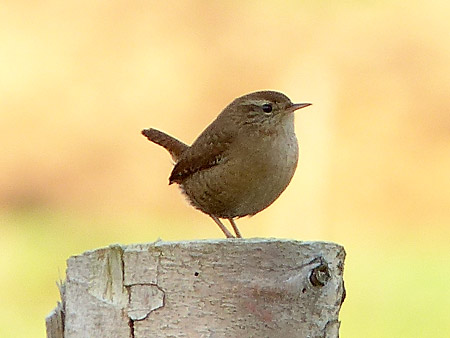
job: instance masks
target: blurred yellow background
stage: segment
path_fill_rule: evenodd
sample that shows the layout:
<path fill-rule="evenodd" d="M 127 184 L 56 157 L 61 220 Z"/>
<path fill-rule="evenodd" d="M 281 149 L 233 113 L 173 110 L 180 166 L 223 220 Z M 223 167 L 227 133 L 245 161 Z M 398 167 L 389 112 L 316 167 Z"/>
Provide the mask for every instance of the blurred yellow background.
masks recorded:
<path fill-rule="evenodd" d="M 297 112 L 296 129 L 301 147 L 300 165 L 289 188 L 270 208 L 255 216 L 238 221 L 243 236 L 335 241 L 345 246 L 347 257 L 344 276 L 348 295 L 341 311 L 341 337 L 441 337 L 450 331 L 450 97 L 450 3 L 446 1 L 226 1 L 4 1 L 0 7 L 0 275 L 0 337 L 44 337 L 44 318 L 54 307 L 59 296 L 55 281 L 64 277 L 65 260 L 71 255 L 113 243 L 126 243 L 224 237 L 211 219 L 190 207 L 176 187 L 167 185 L 172 164 L 167 153 L 141 136 L 139 130 L 153 126 L 190 143 L 233 98 L 262 88 L 282 91 L 295 102 L 313 102 L 313 106 Z"/>

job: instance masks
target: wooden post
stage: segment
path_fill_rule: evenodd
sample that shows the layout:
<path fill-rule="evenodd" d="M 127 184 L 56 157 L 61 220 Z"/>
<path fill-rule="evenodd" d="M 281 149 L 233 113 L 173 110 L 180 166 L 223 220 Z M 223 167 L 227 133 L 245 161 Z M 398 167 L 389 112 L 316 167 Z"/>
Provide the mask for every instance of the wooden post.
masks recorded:
<path fill-rule="evenodd" d="M 65 284 L 61 286 L 62 302 L 47 318 L 47 338 L 102 337 L 123 337 L 132 338 L 155 337 L 191 337 L 195 338 L 242 337 L 339 337 L 338 313 L 345 296 L 343 280 L 344 248 L 336 244 L 321 242 L 306 242 L 272 239 L 226 239 L 178 242 L 161 242 L 123 246 L 115 245 L 69 258 Z"/>

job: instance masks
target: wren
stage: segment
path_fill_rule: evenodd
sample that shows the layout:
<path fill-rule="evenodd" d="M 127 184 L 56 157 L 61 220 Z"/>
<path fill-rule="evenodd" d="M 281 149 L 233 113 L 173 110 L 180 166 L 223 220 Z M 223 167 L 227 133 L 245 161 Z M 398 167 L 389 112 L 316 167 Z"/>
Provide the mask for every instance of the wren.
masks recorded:
<path fill-rule="evenodd" d="M 234 237 L 220 219 L 228 219 L 237 237 L 242 238 L 241 234 L 235 223 L 235 218 L 254 215 L 271 205 L 287 187 L 291 180 L 297 167 L 299 152 L 294 127 L 294 111 L 312 104 L 302 103 L 295 104 L 284 94 L 274 91 L 258 91 L 237 98 L 229 104 L 190 146 L 163 132 L 153 129 L 144 129 L 141 133 L 151 141 L 165 148 L 176 162 L 169 178 L 169 184 L 177 183 L 187 197 L 192 206 L 209 215 L 216 222 L 228 239 Z"/>

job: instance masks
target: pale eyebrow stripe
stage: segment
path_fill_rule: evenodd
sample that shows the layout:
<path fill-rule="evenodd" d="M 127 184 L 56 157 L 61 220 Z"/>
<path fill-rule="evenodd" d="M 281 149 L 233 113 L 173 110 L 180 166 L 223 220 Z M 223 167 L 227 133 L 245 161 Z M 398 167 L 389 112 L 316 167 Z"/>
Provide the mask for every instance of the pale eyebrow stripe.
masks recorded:
<path fill-rule="evenodd" d="M 270 103 L 268 100 L 247 100 L 242 103 L 246 105 L 249 104 L 257 105 L 259 106 L 263 104 Z"/>

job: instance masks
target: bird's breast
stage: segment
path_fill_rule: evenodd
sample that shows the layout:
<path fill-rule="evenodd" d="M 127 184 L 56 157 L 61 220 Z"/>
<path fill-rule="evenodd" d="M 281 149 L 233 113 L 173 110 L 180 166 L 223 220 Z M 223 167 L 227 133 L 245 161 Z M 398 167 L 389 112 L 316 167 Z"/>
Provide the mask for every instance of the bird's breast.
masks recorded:
<path fill-rule="evenodd" d="M 220 162 L 216 165 L 193 175 L 183 182 L 182 188 L 193 205 L 206 213 L 225 218 L 232 218 L 255 214 L 272 204 L 285 189 L 291 180 L 296 169 L 298 158 L 298 145 L 294 132 L 283 131 L 277 135 L 254 135 L 248 134 L 241 138 L 237 138 L 230 148 L 224 154 Z"/>

